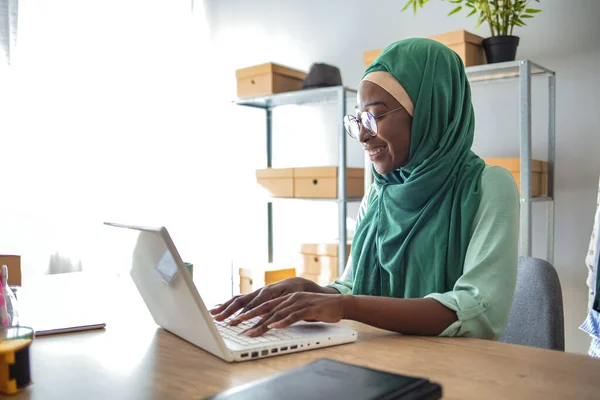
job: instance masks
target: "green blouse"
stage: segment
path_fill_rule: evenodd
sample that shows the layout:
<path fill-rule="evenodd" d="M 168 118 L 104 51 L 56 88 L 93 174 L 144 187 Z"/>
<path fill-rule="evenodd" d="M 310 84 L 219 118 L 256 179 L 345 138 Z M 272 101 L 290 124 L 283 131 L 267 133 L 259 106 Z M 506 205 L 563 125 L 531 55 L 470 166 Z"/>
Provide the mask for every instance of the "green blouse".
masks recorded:
<path fill-rule="evenodd" d="M 431 293 L 424 297 L 436 300 L 457 313 L 458 320 L 443 331 L 439 336 L 462 336 L 492 339 L 498 339 L 505 328 L 511 308 L 516 283 L 518 251 L 519 217 L 519 198 L 514 179 L 509 172 L 499 167 L 487 166 L 481 176 L 481 201 L 471 228 L 471 238 L 467 249 L 462 275 L 456 282 L 452 291 L 444 293 Z M 328 287 L 336 288 L 341 294 L 351 294 L 353 286 L 352 275 L 352 260 L 350 259 L 342 276 Z M 369 197 L 374 191 L 372 186 L 369 192 L 362 201 L 357 218 L 357 226 L 365 214 Z"/>

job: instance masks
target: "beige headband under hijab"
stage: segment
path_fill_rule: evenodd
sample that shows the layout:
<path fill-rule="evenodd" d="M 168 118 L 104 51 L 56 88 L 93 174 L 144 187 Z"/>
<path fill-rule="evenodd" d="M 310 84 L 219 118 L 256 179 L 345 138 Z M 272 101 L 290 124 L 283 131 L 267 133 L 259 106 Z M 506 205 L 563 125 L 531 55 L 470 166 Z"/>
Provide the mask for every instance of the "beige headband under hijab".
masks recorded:
<path fill-rule="evenodd" d="M 377 71 L 367 74 L 363 79 L 363 81 L 369 81 L 379 86 L 390 94 L 404 107 L 411 117 L 413 117 L 414 111 L 414 107 L 412 102 L 406 91 L 398 81 L 389 73 L 385 71 Z"/>

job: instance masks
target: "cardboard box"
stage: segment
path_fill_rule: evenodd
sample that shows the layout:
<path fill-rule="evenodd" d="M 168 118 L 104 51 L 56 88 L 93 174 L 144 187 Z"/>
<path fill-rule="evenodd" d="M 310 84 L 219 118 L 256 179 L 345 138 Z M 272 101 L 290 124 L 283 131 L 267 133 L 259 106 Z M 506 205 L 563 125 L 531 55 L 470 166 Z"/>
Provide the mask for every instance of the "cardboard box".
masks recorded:
<path fill-rule="evenodd" d="M 482 45 L 483 38 L 464 30 L 460 30 L 427 37 L 444 44 L 456 52 L 461 58 L 466 67 L 484 64 L 486 64 L 485 52 Z M 364 53 L 363 58 L 365 69 L 375 60 L 384 49 L 379 49 L 371 50 Z"/>
<path fill-rule="evenodd" d="M 329 243 L 310 243 L 302 244 L 300 250 L 301 253 L 307 255 L 316 255 L 334 257 L 338 257 L 338 243 L 333 242 Z M 351 245 L 348 241 L 346 248 L 346 260 L 350 253 Z"/>
<path fill-rule="evenodd" d="M 338 168 L 334 166 L 332 167 L 321 167 L 299 168 L 294 168 L 294 197 L 299 198 L 329 198 L 333 199 L 338 198 Z M 346 197 L 363 197 L 364 193 L 364 168 L 347 168 Z"/>
<path fill-rule="evenodd" d="M 298 275 L 309 274 L 314 274 L 319 275 L 327 279 L 334 280 L 338 278 L 338 257 L 333 257 L 317 255 L 304 255 L 303 263 L 297 270 Z"/>
<path fill-rule="evenodd" d="M 292 168 L 280 169 L 267 168 L 256 171 L 257 182 L 273 197 L 292 198 L 294 197 L 294 171 Z"/>
<path fill-rule="evenodd" d="M 431 36 L 429 38 L 444 44 L 456 52 L 461 58 L 466 67 L 484 64 L 486 63 L 485 51 L 482 46 L 483 38 L 464 30 L 460 30 L 452 32 Z"/>
<path fill-rule="evenodd" d="M 334 165 L 333 167 L 319 167 L 276 169 L 271 168 L 258 170 L 256 172 L 257 182 L 268 191 L 270 195 L 274 197 L 295 198 L 325 198 L 336 199 L 338 195 L 337 185 L 338 181 L 337 177 L 338 169 Z M 364 168 L 347 168 L 347 181 L 346 191 L 347 197 L 354 197 L 361 198 L 364 194 Z"/>
<path fill-rule="evenodd" d="M 236 70 L 237 86 L 237 97 L 246 97 L 259 96 L 292 91 L 301 90 L 303 82 L 306 76 L 306 72 L 294 69 L 273 63 L 267 63 Z"/>
<path fill-rule="evenodd" d="M 246 294 L 263 287 L 282 280 L 296 276 L 296 268 L 284 268 L 271 265 L 264 268 L 239 268 L 240 284 L 240 294 Z"/>
<path fill-rule="evenodd" d="M 383 52 L 384 48 L 381 48 L 377 49 L 371 50 L 364 52 L 363 56 L 363 60 L 365 68 L 366 69 L 370 66 L 377 57 Z"/>
<path fill-rule="evenodd" d="M 7 282 L 9 286 L 21 286 L 21 261 L 20 256 L 16 255 L 0 255 L 0 267 L 3 265 L 7 265 L 8 269 L 8 280 Z"/>
<path fill-rule="evenodd" d="M 531 197 L 542 196 L 548 196 L 548 162 L 537 160 L 531 160 L 531 167 L 532 174 L 531 179 Z M 517 184 L 520 193 L 521 190 L 520 179 L 520 158 L 484 158 L 485 163 L 489 165 L 498 166 L 505 168 L 512 174 Z"/>
<path fill-rule="evenodd" d="M 338 278 L 338 243 L 319 243 L 317 244 L 302 244 L 300 251 L 303 256 L 303 263 L 298 267 L 297 272 L 299 276 L 312 275 L 317 275 L 329 283 Z M 346 252 L 346 263 L 350 254 L 351 243 L 347 243 Z"/>

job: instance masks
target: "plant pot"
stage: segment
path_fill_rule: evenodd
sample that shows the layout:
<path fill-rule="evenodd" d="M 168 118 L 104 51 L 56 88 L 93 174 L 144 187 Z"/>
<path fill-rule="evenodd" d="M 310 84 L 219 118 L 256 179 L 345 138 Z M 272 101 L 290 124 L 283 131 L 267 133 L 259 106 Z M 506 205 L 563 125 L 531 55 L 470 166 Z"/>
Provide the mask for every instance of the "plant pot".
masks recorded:
<path fill-rule="evenodd" d="M 495 36 L 484 39 L 482 43 L 485 51 L 488 63 L 496 63 L 501 62 L 514 61 L 516 57 L 516 53 L 519 42 L 519 37 L 513 36 Z"/>

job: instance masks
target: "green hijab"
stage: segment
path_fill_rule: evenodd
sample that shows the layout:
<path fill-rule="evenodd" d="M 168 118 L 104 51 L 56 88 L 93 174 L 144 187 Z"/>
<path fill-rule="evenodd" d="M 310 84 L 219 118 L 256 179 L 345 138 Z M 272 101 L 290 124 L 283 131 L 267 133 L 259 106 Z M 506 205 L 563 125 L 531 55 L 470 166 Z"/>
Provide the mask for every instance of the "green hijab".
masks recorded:
<path fill-rule="evenodd" d="M 462 273 L 473 220 L 481 199 L 480 184 L 484 163 L 471 149 L 475 124 L 470 89 L 462 61 L 456 53 L 440 43 L 427 39 L 406 39 L 390 45 L 366 70 L 365 75 L 377 71 L 387 71 L 403 86 L 414 106 L 409 157 L 406 165 L 395 171 L 382 175 L 374 170 L 374 190 L 369 197 L 367 212 L 357 227 L 351 251 L 353 266 L 353 293 L 401 298 L 420 298 L 429 294 L 450 291 Z"/>

